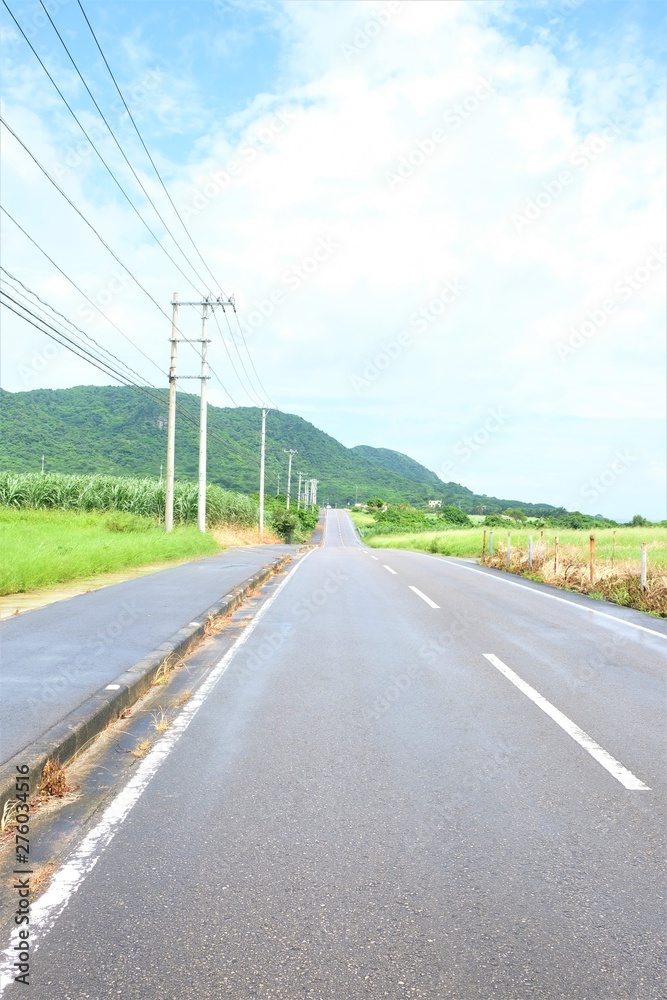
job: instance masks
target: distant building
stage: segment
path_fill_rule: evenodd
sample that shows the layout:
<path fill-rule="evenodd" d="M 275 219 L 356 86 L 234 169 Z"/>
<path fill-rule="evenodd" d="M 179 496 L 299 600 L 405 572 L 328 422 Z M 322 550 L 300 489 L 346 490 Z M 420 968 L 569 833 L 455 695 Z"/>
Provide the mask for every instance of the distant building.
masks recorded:
<path fill-rule="evenodd" d="M 429 508 L 438 508 L 442 506 L 442 500 L 429 500 L 428 503 Z"/>

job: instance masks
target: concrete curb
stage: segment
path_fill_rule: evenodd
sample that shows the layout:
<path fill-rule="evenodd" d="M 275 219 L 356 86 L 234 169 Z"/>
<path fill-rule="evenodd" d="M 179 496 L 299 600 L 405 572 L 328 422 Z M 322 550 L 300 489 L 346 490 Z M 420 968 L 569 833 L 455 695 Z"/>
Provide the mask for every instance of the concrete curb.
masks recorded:
<path fill-rule="evenodd" d="M 15 798 L 16 766 L 28 764 L 30 771 L 30 795 L 35 795 L 46 761 L 55 756 L 63 765 L 70 761 L 127 707 L 133 704 L 149 690 L 157 673 L 170 657 L 183 657 L 204 635 L 209 620 L 232 613 L 243 601 L 248 594 L 293 560 L 291 555 L 285 555 L 274 560 L 197 616 L 197 622 L 183 627 L 139 662 L 130 667 L 113 682 L 115 690 L 102 689 L 85 700 L 82 704 L 53 726 L 41 737 L 0 766 L 0 817 L 4 816 L 6 803 Z"/>

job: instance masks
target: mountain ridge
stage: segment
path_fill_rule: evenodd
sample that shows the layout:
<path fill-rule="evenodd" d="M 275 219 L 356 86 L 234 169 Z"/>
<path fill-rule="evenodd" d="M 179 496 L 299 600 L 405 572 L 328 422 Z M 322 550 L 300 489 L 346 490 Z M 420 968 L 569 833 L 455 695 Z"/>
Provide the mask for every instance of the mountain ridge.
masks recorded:
<path fill-rule="evenodd" d="M 151 390 L 150 394 L 129 386 L 78 386 L 66 389 L 37 389 L 13 393 L 0 389 L 0 468 L 16 471 L 39 471 L 43 454 L 47 471 L 159 477 L 166 458 L 168 390 Z M 266 492 L 286 492 L 287 460 L 284 449 L 297 448 L 293 463 L 291 494 L 295 497 L 299 472 L 319 480 L 318 495 L 320 502 L 344 505 L 377 497 L 392 503 L 405 502 L 422 505 L 432 498 L 457 505 L 469 512 L 482 504 L 488 513 L 515 506 L 528 514 L 555 511 L 554 506 L 478 495 L 457 483 L 443 483 L 436 474 L 401 452 L 362 445 L 349 448 L 299 416 L 274 410 L 267 417 Z M 208 477 L 211 482 L 246 493 L 256 493 L 258 488 L 261 411 L 254 407 L 225 408 L 208 405 Z M 177 393 L 176 452 L 176 477 L 197 480 L 199 399 L 196 395 Z"/>

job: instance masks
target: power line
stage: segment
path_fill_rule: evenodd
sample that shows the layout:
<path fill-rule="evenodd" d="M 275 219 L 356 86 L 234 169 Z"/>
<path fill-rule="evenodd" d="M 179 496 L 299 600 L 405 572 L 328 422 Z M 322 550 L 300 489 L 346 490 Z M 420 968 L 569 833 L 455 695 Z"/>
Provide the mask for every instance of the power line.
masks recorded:
<path fill-rule="evenodd" d="M 102 58 L 141 144 L 170 203 L 180 222 L 182 227 L 194 249 L 217 287 L 222 288 L 203 257 L 171 196 L 151 155 L 124 97 L 112 70 L 80 0 L 76 0 Z M 270 402 L 270 398 L 262 384 L 242 333 L 243 342 L 261 390 L 258 399 L 262 395 Z M 248 383 L 254 391 L 253 383 L 246 371 Z M 245 368 L 240 353 L 236 347 L 243 367 Z M 253 394 L 248 394 L 251 400 Z M 240 384 L 242 384 L 237 372 Z M 44 7 L 43 0 L 40 1 Z"/>
<path fill-rule="evenodd" d="M 88 141 L 91 147 L 130 206 L 157 244 L 188 283 L 200 294 L 196 286 L 175 260 L 146 221 L 125 190 L 100 152 L 39 55 L 34 48 L 5 0 L 2 0 L 10 15 L 57 92 L 70 113 Z M 102 114 L 103 119 L 110 131 L 110 127 Z"/>
<path fill-rule="evenodd" d="M 14 224 L 24 235 L 77 291 L 83 296 L 104 319 L 120 333 L 122 337 L 126 340 L 154 366 L 162 375 L 166 376 L 166 374 L 153 359 L 134 343 L 128 335 L 100 309 L 93 299 L 91 299 L 51 257 L 46 252 L 39 244 L 18 222 L 5 207 L 0 205 L 0 210 L 5 213 Z"/>
<path fill-rule="evenodd" d="M 80 9 L 111 78 L 133 126 L 160 183 L 190 242 L 218 289 L 223 294 L 220 286 L 194 241 L 171 196 L 146 145 L 118 84 L 80 0 L 77 0 Z"/>
<path fill-rule="evenodd" d="M 162 223 L 176 245 L 196 275 L 203 285 L 207 284 L 190 261 L 158 209 L 124 151 L 120 143 L 88 85 L 68 47 L 62 37 L 42 0 L 39 1 L 47 16 L 68 57 L 108 130 L 120 152 L 140 187 Z"/>
<path fill-rule="evenodd" d="M 5 300 L 1 304 L 27 323 L 112 379 L 127 387 L 137 389 L 150 400 L 166 409 L 168 400 L 163 398 L 159 389 L 145 380 L 143 385 L 138 383 L 127 374 L 75 341 L 66 331 L 59 329 L 42 316 L 0 288 L 0 294 Z M 182 397 L 179 403 L 179 410 L 182 419 L 196 430 L 198 429 L 198 421 L 184 406 Z M 210 437 L 224 449 L 228 449 L 228 442 L 214 431 Z M 69 325 L 75 326 L 66 316 L 60 314 Z M 57 312 L 47 303 L 43 303 L 49 308 Z M 121 365 L 125 366 L 124 362 L 120 361 Z M 27 289 L 38 298 L 35 293 Z"/>
<path fill-rule="evenodd" d="M 9 272 L 9 271 L 0 264 L 0 269 L 9 278 L 20 286 L 54 314 L 62 319 L 98 348 L 101 351 L 109 356 L 112 360 L 117 362 L 130 373 L 140 379 L 146 381 L 142 375 L 141 375 L 102 345 L 100 344 L 92 337 L 43 299 L 35 292 L 27 286 L 18 278 Z"/>

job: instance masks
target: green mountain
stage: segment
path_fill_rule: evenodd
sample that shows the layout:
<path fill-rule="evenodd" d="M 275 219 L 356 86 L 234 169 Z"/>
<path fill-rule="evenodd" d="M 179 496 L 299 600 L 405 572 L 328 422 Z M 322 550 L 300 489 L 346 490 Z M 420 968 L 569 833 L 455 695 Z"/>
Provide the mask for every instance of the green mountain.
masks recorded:
<path fill-rule="evenodd" d="M 126 386 L 81 386 L 58 390 L 41 389 L 15 393 L 0 390 L 0 468 L 15 471 L 39 471 L 43 455 L 47 471 L 158 477 L 165 461 L 167 432 L 167 390 L 153 390 L 150 394 Z M 292 497 L 299 472 L 319 480 L 318 495 L 319 502 L 343 505 L 378 497 L 390 502 L 408 502 L 422 506 L 429 498 L 459 505 L 469 513 L 482 503 L 488 512 L 518 507 L 528 514 L 554 511 L 553 506 L 478 496 L 459 484 L 443 482 L 431 471 L 399 452 L 362 446 L 349 449 L 299 416 L 271 410 L 267 418 L 266 470 L 267 493 L 279 489 L 284 495 L 287 478 L 287 448 L 297 449 L 292 468 Z M 258 491 L 261 414 L 257 407 L 223 408 L 208 406 L 208 479 L 222 486 L 248 493 Z M 197 476 L 199 397 L 178 392 L 176 432 L 176 478 L 195 480 Z"/>

